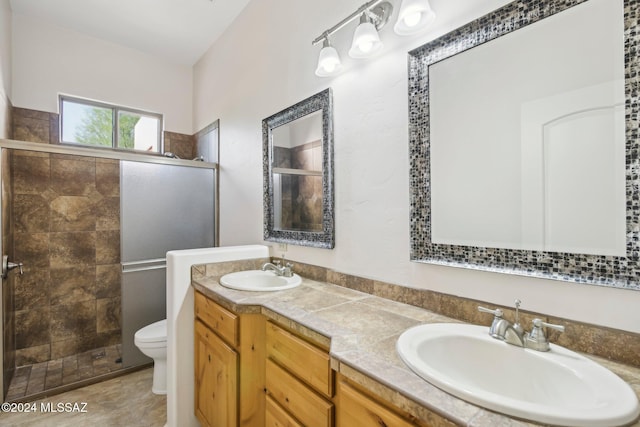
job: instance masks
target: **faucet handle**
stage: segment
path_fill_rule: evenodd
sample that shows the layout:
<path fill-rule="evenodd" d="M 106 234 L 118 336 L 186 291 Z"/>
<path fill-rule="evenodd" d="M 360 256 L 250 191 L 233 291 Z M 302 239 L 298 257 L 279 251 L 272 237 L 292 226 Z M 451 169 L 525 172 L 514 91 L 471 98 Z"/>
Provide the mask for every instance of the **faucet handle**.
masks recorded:
<path fill-rule="evenodd" d="M 16 268 L 19 268 L 19 274 L 22 275 L 24 274 L 23 268 L 23 264 L 22 262 L 16 263 L 10 261 L 9 262 L 7 254 L 2 257 L 2 267 L 1 276 L 3 279 L 7 277 L 9 271 Z"/>
<path fill-rule="evenodd" d="M 286 277 L 292 277 L 293 275 L 293 270 L 294 264 L 290 263 L 291 262 L 286 262 L 285 266 L 283 268 L 283 275 Z"/>
<path fill-rule="evenodd" d="M 525 347 L 533 349 L 539 351 L 549 351 L 550 347 L 549 342 L 542 328 L 543 326 L 549 328 L 563 332 L 565 331 L 565 327 L 561 325 L 552 324 L 545 322 L 538 318 L 535 318 L 532 323 L 533 323 L 533 328 L 530 333 L 526 335 L 525 342 Z"/>
<path fill-rule="evenodd" d="M 477 306 L 479 311 L 485 313 L 493 314 L 494 316 L 491 326 L 489 328 L 489 335 L 500 339 L 504 339 L 504 334 L 502 330 L 505 326 L 507 321 L 503 319 L 503 311 L 498 308 L 494 310 L 489 309 L 481 306 Z"/>
<path fill-rule="evenodd" d="M 480 306 L 477 307 L 480 312 L 492 314 L 496 317 L 498 318 L 502 318 L 503 314 L 503 311 L 500 309 L 493 309 L 495 310 L 490 309 Z"/>
<path fill-rule="evenodd" d="M 544 327 L 553 329 L 558 331 L 563 332 L 565 331 L 565 327 L 562 325 L 553 324 L 545 322 L 538 318 L 537 318 L 533 320 L 534 327 L 539 327 L 544 326 Z"/>

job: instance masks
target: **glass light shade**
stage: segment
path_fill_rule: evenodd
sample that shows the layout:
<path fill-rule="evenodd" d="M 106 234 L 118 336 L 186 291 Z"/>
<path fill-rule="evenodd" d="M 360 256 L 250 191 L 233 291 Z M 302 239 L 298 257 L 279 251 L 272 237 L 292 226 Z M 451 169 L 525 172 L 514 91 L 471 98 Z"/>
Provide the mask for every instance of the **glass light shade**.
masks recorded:
<path fill-rule="evenodd" d="M 354 35 L 352 45 L 349 51 L 349 56 L 353 58 L 366 58 L 373 55 L 382 49 L 383 45 L 380 39 L 377 31 L 374 25 L 370 22 L 361 22 L 356 29 Z"/>
<path fill-rule="evenodd" d="M 317 67 L 315 73 L 317 76 L 324 77 L 334 75 L 340 72 L 342 68 L 341 61 L 337 51 L 334 47 L 330 46 L 326 40 L 320 52 Z"/>
<path fill-rule="evenodd" d="M 394 27 L 394 32 L 399 35 L 410 35 L 421 31 L 427 28 L 435 19 L 435 14 L 431 8 L 428 0 L 402 0 L 396 23 Z"/>

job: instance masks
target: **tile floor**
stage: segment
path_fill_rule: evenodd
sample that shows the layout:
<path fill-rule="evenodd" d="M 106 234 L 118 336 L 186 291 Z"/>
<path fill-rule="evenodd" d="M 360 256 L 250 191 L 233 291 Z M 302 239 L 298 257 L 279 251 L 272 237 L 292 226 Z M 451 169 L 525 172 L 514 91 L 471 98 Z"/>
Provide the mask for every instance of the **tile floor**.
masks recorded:
<path fill-rule="evenodd" d="M 151 391 L 153 368 L 149 368 L 87 386 L 23 405 L 29 405 L 30 412 L 6 412 L 0 412 L 0 426 L 23 427 L 84 427 L 88 426 L 113 427 L 162 427 L 166 422 L 166 396 L 155 395 Z"/>
<path fill-rule="evenodd" d="M 122 369 L 121 359 L 121 344 L 108 347 L 100 348 L 67 357 L 27 366 L 17 368 L 11 383 L 5 400 L 9 402 L 19 400 L 28 400 L 31 396 L 38 398 L 40 394 L 46 392 L 49 396 L 58 389 L 69 389 L 73 383 L 88 382 L 92 378 L 98 377 Z"/>

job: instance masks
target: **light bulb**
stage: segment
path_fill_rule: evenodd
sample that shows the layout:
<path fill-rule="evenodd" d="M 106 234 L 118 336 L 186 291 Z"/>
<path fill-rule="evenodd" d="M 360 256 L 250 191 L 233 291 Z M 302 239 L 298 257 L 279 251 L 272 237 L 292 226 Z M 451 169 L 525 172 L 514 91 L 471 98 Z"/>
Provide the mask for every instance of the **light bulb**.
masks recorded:
<path fill-rule="evenodd" d="M 336 49 L 330 45 L 328 39 L 325 39 L 324 43 L 319 55 L 317 67 L 315 73 L 317 76 L 324 77 L 330 76 L 338 73 L 342 68 L 340 59 Z"/>
<path fill-rule="evenodd" d="M 435 14 L 431 8 L 428 0 L 402 0 L 396 23 L 393 30 L 399 35 L 410 35 L 426 29 L 435 19 Z"/>
<path fill-rule="evenodd" d="M 404 23 L 407 27 L 415 27 L 420 21 L 422 17 L 422 13 L 419 11 L 415 11 L 417 12 L 410 13 L 406 15 L 403 19 Z"/>
<path fill-rule="evenodd" d="M 362 52 L 366 53 L 370 52 L 373 47 L 373 42 L 368 41 L 364 41 L 359 44 L 359 48 Z"/>
<path fill-rule="evenodd" d="M 361 18 L 360 22 L 355 31 L 351 48 L 349 51 L 349 55 L 353 58 L 365 58 L 371 56 L 382 49 L 383 45 L 380 39 L 376 28 L 369 20 L 365 13 Z"/>

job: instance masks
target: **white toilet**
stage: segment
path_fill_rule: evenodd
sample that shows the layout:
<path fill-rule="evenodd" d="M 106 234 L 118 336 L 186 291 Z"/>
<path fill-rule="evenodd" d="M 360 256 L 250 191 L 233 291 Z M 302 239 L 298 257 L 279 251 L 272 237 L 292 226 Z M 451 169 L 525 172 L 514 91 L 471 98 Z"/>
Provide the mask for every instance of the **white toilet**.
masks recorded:
<path fill-rule="evenodd" d="M 156 394 L 163 395 L 167 393 L 167 366 L 166 362 L 167 356 L 167 320 L 165 319 L 146 326 L 137 331 L 134 336 L 134 343 L 142 353 L 154 360 L 154 366 L 152 392 Z"/>

